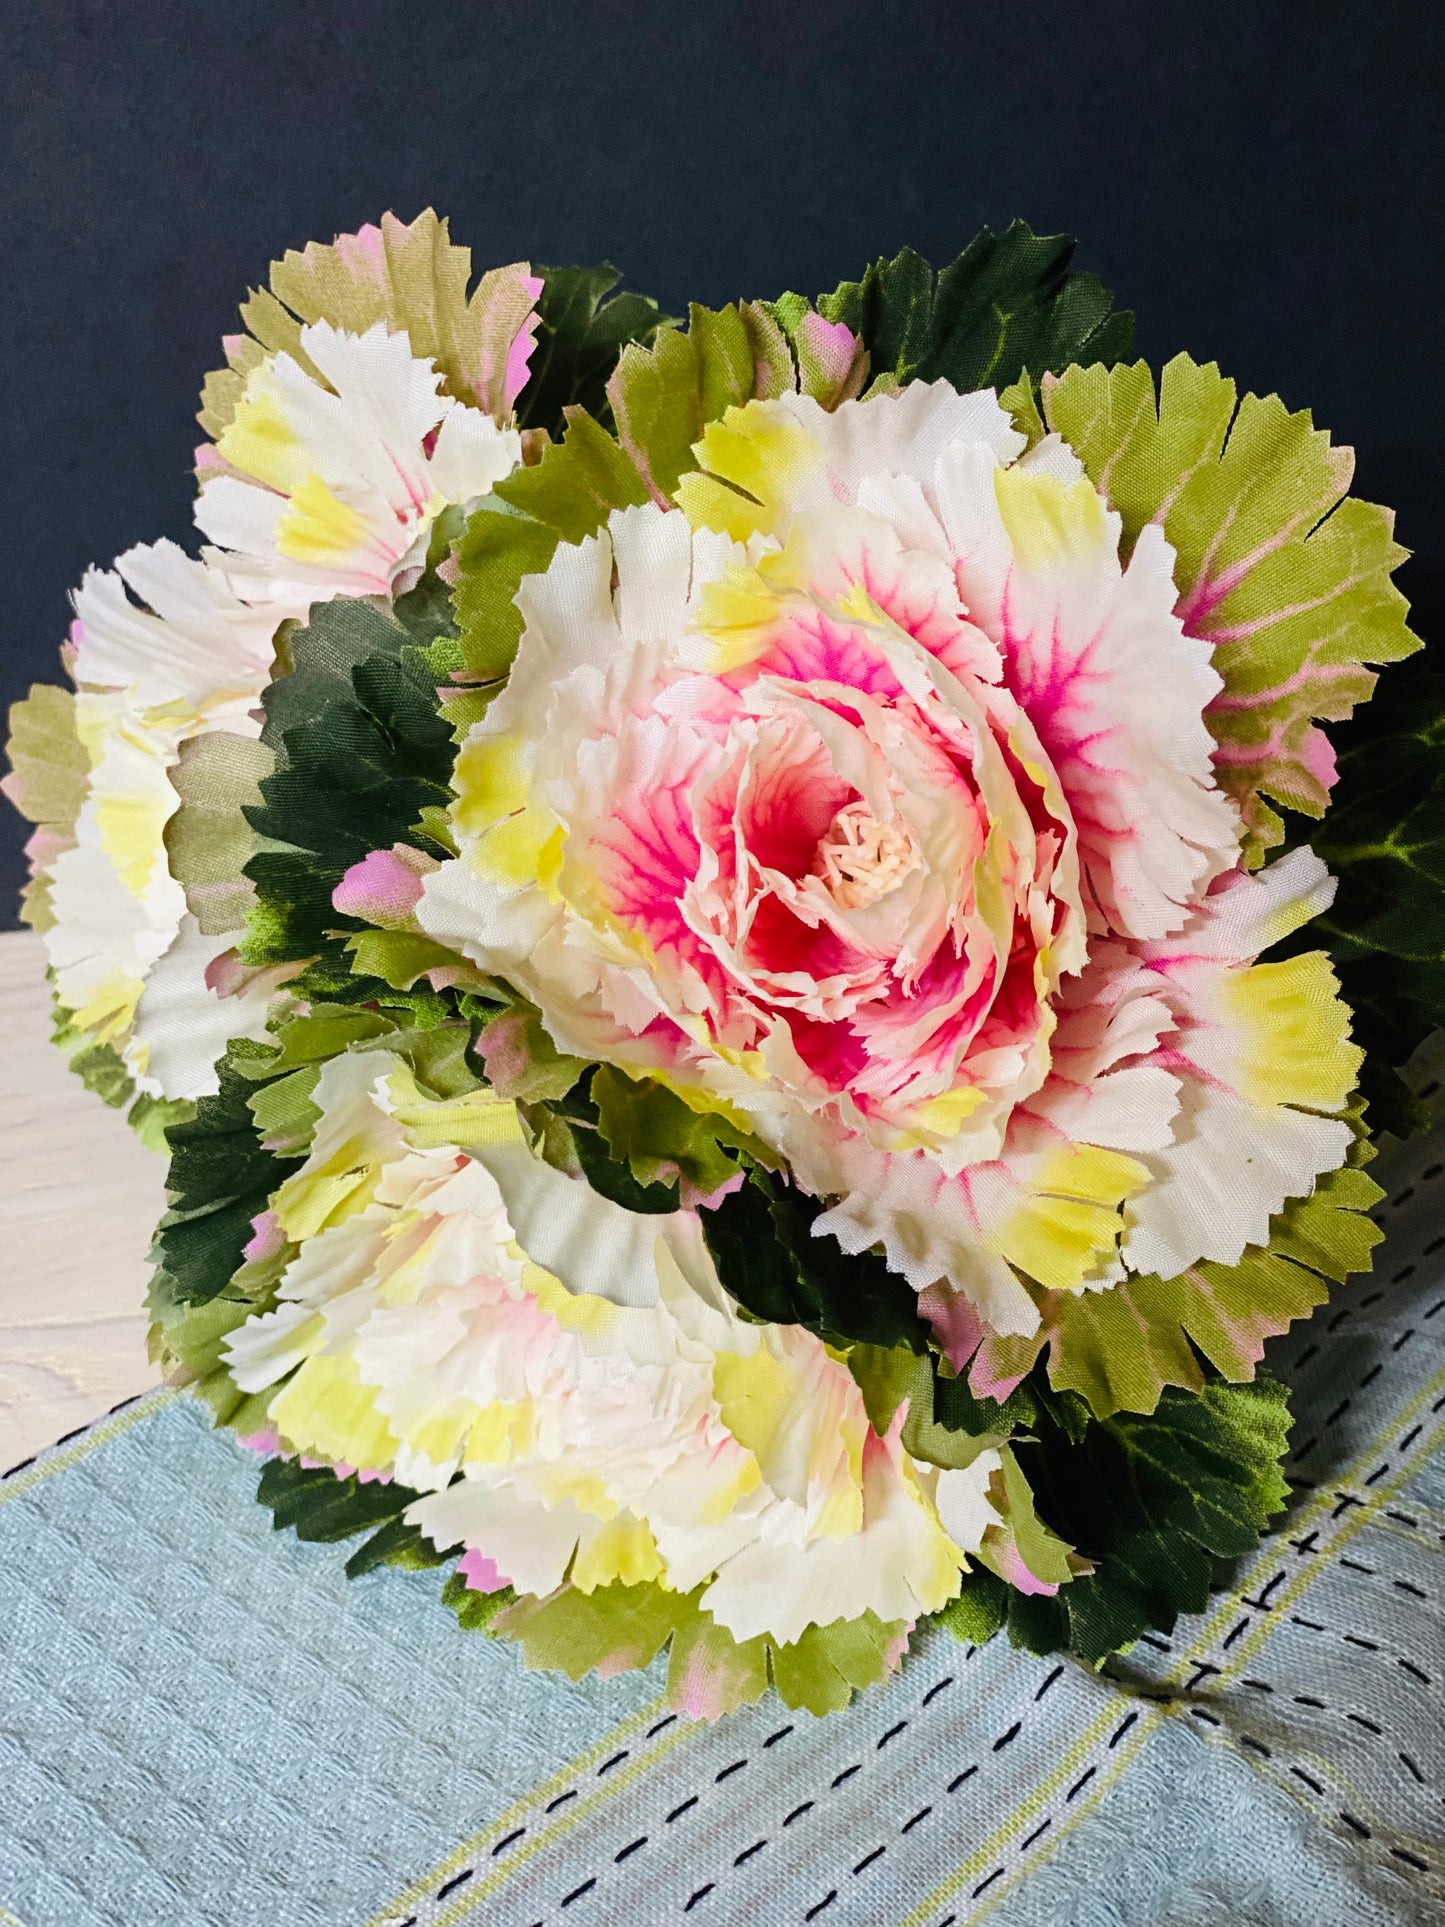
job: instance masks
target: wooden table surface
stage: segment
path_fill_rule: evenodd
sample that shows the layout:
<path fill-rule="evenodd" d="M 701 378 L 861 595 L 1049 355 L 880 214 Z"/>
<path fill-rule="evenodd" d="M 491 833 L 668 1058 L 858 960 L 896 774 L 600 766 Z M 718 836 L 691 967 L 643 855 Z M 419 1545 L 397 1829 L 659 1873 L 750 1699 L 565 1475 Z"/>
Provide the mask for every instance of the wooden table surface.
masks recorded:
<path fill-rule="evenodd" d="M 164 1202 L 164 1160 L 139 1144 L 120 1115 L 84 1089 L 49 1041 L 49 996 L 41 942 L 28 932 L 0 934 L 0 1033 L 4 1039 L 4 1075 L 0 1082 L 0 1471 L 157 1381 L 146 1355 L 143 1301 L 148 1275 L 147 1250 Z"/>

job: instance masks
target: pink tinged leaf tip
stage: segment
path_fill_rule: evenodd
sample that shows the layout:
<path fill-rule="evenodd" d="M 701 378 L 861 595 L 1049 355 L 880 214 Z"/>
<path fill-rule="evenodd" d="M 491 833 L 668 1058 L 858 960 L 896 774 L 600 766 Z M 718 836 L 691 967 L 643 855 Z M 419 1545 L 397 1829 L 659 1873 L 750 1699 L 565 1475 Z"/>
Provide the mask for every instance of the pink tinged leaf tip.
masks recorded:
<path fill-rule="evenodd" d="M 247 1262 L 259 1262 L 275 1256 L 285 1247 L 286 1239 L 275 1213 L 267 1208 L 252 1218 L 252 1237 L 243 1248 L 242 1257 Z"/>
<path fill-rule="evenodd" d="M 244 1449 L 259 1455 L 273 1456 L 281 1452 L 281 1436 L 275 1428 L 266 1428 L 252 1433 L 236 1435 L 238 1444 Z"/>
<path fill-rule="evenodd" d="M 416 870 L 393 848 L 371 852 L 348 870 L 333 891 L 333 906 L 339 912 L 385 928 L 408 926 L 422 893 L 422 881 Z"/>
<path fill-rule="evenodd" d="M 541 318 L 534 308 L 525 319 L 509 348 L 504 379 L 503 402 L 509 412 L 528 381 L 530 369 L 529 365 L 536 346 L 536 338 Z M 524 273 L 521 284 L 530 301 L 535 303 L 542 293 L 543 282 L 540 277 Z"/>
<path fill-rule="evenodd" d="M 866 370 L 867 358 L 861 342 L 843 322 L 831 323 L 811 309 L 798 323 L 794 338 L 803 392 L 814 397 L 830 410 L 859 393 Z"/>
<path fill-rule="evenodd" d="M 1059 1590 L 1059 1584 L 1040 1580 L 1026 1564 L 1012 1535 L 1004 1535 L 996 1528 L 990 1528 L 988 1544 L 998 1573 L 1014 1589 L 1026 1595 L 1055 1596 Z"/>
<path fill-rule="evenodd" d="M 476 1549 L 472 1548 L 465 1551 L 456 1568 L 469 1588 L 487 1594 L 498 1592 L 510 1584 L 510 1580 L 500 1572 L 493 1560 Z"/>

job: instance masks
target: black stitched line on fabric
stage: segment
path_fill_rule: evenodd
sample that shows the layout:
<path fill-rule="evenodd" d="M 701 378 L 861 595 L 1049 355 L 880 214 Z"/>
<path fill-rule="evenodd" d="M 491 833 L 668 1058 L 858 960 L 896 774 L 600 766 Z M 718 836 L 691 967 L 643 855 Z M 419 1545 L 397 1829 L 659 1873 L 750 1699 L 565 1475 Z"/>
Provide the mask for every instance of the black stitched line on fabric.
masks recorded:
<path fill-rule="evenodd" d="M 671 1713 L 648 1729 L 644 1737 L 650 1739 L 654 1737 L 676 1721 L 678 1715 Z"/>
<path fill-rule="evenodd" d="M 629 1749 L 623 1749 L 609 1758 L 596 1769 L 597 1777 L 601 1777 L 618 1764 L 629 1756 Z"/>
<path fill-rule="evenodd" d="M 1225 1637 L 1222 1643 L 1223 1649 L 1227 1651 L 1232 1645 L 1247 1629 L 1252 1622 L 1250 1615 L 1245 1615 L 1231 1630 Z"/>
<path fill-rule="evenodd" d="M 954 1927 L 957 1920 L 957 1915 L 951 1914 L 938 1924 L 938 1927 Z"/>
<path fill-rule="evenodd" d="M 1108 1741 L 1108 1746 L 1111 1751 L 1136 1722 L 1139 1716 L 1136 1712 L 1130 1712 L 1115 1730 Z"/>
<path fill-rule="evenodd" d="M 622 1849 L 614 1856 L 615 1863 L 619 1864 L 647 1844 L 648 1836 L 643 1835 L 638 1838 Z"/>
<path fill-rule="evenodd" d="M 762 1850 L 768 1843 L 765 1837 L 736 1856 L 733 1863 L 734 1867 L 740 1867 L 748 1860 Z"/>
<path fill-rule="evenodd" d="M 1295 1362 L 1295 1370 L 1301 1369 L 1318 1354 L 1320 1348 L 1317 1343 L 1311 1343 L 1300 1355 Z"/>
<path fill-rule="evenodd" d="M 578 1899 L 582 1897 L 596 1885 L 596 1877 L 590 1877 L 562 1899 L 560 1905 L 565 1908 Z"/>
<path fill-rule="evenodd" d="M 1429 1863 L 1409 1850 L 1396 1846 L 1390 1848 L 1391 1855 L 1421 1872 L 1429 1872 Z"/>
<path fill-rule="evenodd" d="M 1172 1651 L 1170 1642 L 1155 1635 L 1147 1633 L 1141 1636 L 1141 1643 L 1149 1645 L 1153 1649 L 1165 1655 Z"/>
<path fill-rule="evenodd" d="M 1425 1776 L 1414 1760 L 1406 1752 L 1400 1751 L 1399 1758 L 1420 1786 L 1427 1784 Z"/>
<path fill-rule="evenodd" d="M 1372 1486 L 1387 1474 L 1390 1468 L 1387 1460 L 1379 1466 L 1368 1476 L 1364 1482 L 1367 1486 Z"/>
<path fill-rule="evenodd" d="M 1403 1282 L 1413 1275 L 1417 1268 L 1413 1262 L 1404 1266 L 1393 1275 L 1390 1281 L 1392 1285 Z"/>
<path fill-rule="evenodd" d="M 1434 1318 L 1440 1311 L 1445 1310 L 1445 1299 L 1441 1299 L 1429 1308 L 1424 1314 L 1424 1319 L 1427 1321 Z"/>
<path fill-rule="evenodd" d="M 1271 1683 L 1251 1678 L 1241 1679 L 1241 1683 L 1244 1687 L 1271 1694 L 1275 1689 Z"/>
<path fill-rule="evenodd" d="M 1320 1796 L 1324 1795 L 1325 1790 L 1321 1783 L 1316 1780 L 1297 1765 L 1291 1765 L 1289 1771 Z"/>
<path fill-rule="evenodd" d="M 837 1899 L 837 1890 L 834 1889 L 821 1901 L 807 1911 L 804 1917 L 805 1921 L 811 1921 L 819 1915 Z"/>
<path fill-rule="evenodd" d="M 577 1789 L 573 1788 L 558 1796 L 545 1807 L 544 1812 L 551 1813 L 571 1799 L 578 1797 Z"/>
<path fill-rule="evenodd" d="M 770 1735 L 763 1742 L 764 1748 L 769 1748 L 789 1735 L 794 1731 L 794 1727 L 790 1724 Z"/>
<path fill-rule="evenodd" d="M 1055 1667 L 1039 1688 L 1034 1697 L 1036 1703 L 1041 1700 L 1044 1696 L 1062 1675 L 1064 1666 L 1060 1665 Z"/>
<path fill-rule="evenodd" d="M 1096 1767 L 1090 1766 L 1070 1789 L 1066 1797 L 1066 1801 L 1071 1802 L 1083 1789 L 1098 1771 Z"/>
<path fill-rule="evenodd" d="M 1428 1592 L 1409 1581 L 1396 1577 L 1391 1580 L 1392 1586 L 1419 1600 L 1428 1600 L 1429 1596 Z"/>
<path fill-rule="evenodd" d="M 474 1877 L 475 1869 L 466 1868 L 439 1887 L 433 1897 L 434 1902 L 439 1903 L 466 1884 Z"/>
<path fill-rule="evenodd" d="M 674 1822 L 690 1809 L 698 1804 L 698 1796 L 692 1796 L 666 1815 L 666 1823 L 670 1824 Z"/>
<path fill-rule="evenodd" d="M 1293 1703 L 1321 1710 L 1329 1710 L 1324 1702 L 1311 1696 L 1293 1695 Z"/>
<path fill-rule="evenodd" d="M 977 1765 L 973 1764 L 968 1767 L 947 1785 L 947 1793 L 952 1794 L 978 1771 Z"/>
<path fill-rule="evenodd" d="M 1353 1633 L 1345 1632 L 1341 1636 L 1344 1641 L 1366 1651 L 1376 1652 L 1380 1650 L 1379 1643 Z"/>
<path fill-rule="evenodd" d="M 932 1805 L 926 1805 L 901 1826 L 900 1832 L 906 1834 L 914 1827 L 922 1822 L 932 1811 Z"/>
<path fill-rule="evenodd" d="M 745 1767 L 748 1763 L 746 1757 L 735 1761 L 717 1772 L 715 1776 L 715 1783 L 719 1783 Z"/>
<path fill-rule="evenodd" d="M 1403 1657 L 1397 1657 L 1396 1663 L 1405 1671 L 1422 1683 L 1428 1685 L 1433 1684 L 1432 1677 Z"/>
<path fill-rule="evenodd" d="M 1338 1817 L 1362 1838 L 1369 1839 L 1373 1837 L 1370 1829 L 1345 1809 L 1341 1809 Z"/>
<path fill-rule="evenodd" d="M 1409 1326 L 1392 1344 L 1391 1351 L 1397 1353 L 1415 1336 L 1415 1328 Z"/>
<path fill-rule="evenodd" d="M 1052 1817 L 1045 1819 L 1021 1844 L 1019 1850 L 1021 1854 L 1027 1851 L 1052 1825 Z"/>
<path fill-rule="evenodd" d="M 815 1802 L 810 1799 L 797 1807 L 785 1817 L 782 1823 L 785 1827 L 789 1826 L 804 1814 L 813 1809 Z"/>
<path fill-rule="evenodd" d="M 908 1724 L 908 1720 L 902 1720 L 886 1731 L 878 1740 L 876 1744 L 876 1750 L 881 1750 L 894 1738 L 900 1733 L 905 1730 Z"/>
<path fill-rule="evenodd" d="M 1017 1736 L 1021 1729 L 1022 1721 L 1016 1721 L 1008 1730 L 993 1741 L 991 1750 L 997 1753 L 1010 1744 Z"/>
<path fill-rule="evenodd" d="M 1223 1724 L 1219 1718 L 1201 1707 L 1191 1706 L 1188 1710 L 1191 1716 L 1213 1726 L 1217 1727 Z"/>
<path fill-rule="evenodd" d="M 1347 1712 L 1345 1717 L 1351 1722 L 1374 1735 L 1379 1737 L 1382 1733 L 1382 1728 L 1366 1716 L 1353 1712 Z"/>
<path fill-rule="evenodd" d="M 1441 1234 L 1429 1242 L 1424 1248 L 1424 1255 L 1433 1255 L 1445 1246 L 1445 1234 Z"/>
<path fill-rule="evenodd" d="M 1360 1380 L 1361 1389 L 1365 1388 L 1379 1376 L 1383 1370 L 1383 1364 L 1378 1362 Z"/>
<path fill-rule="evenodd" d="M 939 1694 L 954 1683 L 953 1676 L 950 1675 L 936 1683 L 924 1696 L 920 1704 L 925 1707 Z"/>
<path fill-rule="evenodd" d="M 1241 1746 L 1257 1753 L 1266 1758 L 1272 1758 L 1272 1752 L 1269 1747 L 1250 1735 L 1241 1733 L 1238 1737 L 1238 1742 Z"/>
<path fill-rule="evenodd" d="M 1382 1299 L 1384 1295 L 1383 1290 L 1375 1290 L 1360 1299 L 1360 1309 L 1372 1307 Z"/>
<path fill-rule="evenodd" d="M 1420 1435 L 1423 1430 L 1423 1424 L 1418 1424 L 1398 1442 L 1396 1450 L 1402 1453 L 1408 1450 L 1409 1448 Z"/>
<path fill-rule="evenodd" d="M 1411 1185 L 1407 1187 L 1390 1200 L 1391 1208 L 1397 1208 L 1411 1199 L 1414 1195 L 1415 1186 Z"/>
<path fill-rule="evenodd" d="M 492 1857 L 498 1857 L 506 1848 L 525 1835 L 526 1827 L 519 1827 L 496 1843 L 490 1851 Z"/>
<path fill-rule="evenodd" d="M 1445 1169 L 1445 1163 L 1436 1162 L 1422 1172 L 1419 1181 L 1429 1181 L 1440 1175 Z"/>
<path fill-rule="evenodd" d="M 831 1787 L 835 1789 L 856 1773 L 861 1770 L 861 1761 L 841 1771 L 831 1782 Z"/>
<path fill-rule="evenodd" d="M 886 1846 L 880 1845 L 868 1854 L 853 1867 L 852 1872 L 854 1876 L 860 1875 L 865 1869 L 882 1856 L 886 1850 Z"/>
<path fill-rule="evenodd" d="M 1005 1870 L 1002 1866 L 997 1868 L 972 1890 L 971 1898 L 979 1898 L 994 1882 L 1003 1877 Z"/>
<path fill-rule="evenodd" d="M 695 1891 L 686 1902 L 684 1912 L 689 1911 L 712 1891 L 715 1883 L 710 1882 Z"/>
<path fill-rule="evenodd" d="M 1338 1563 L 1342 1568 L 1375 1577 L 1377 1570 L 1360 1562 L 1341 1556 Z"/>
<path fill-rule="evenodd" d="M 1350 1408 L 1351 1400 L 1348 1396 L 1329 1414 L 1325 1421 L 1326 1426 L 1333 1426 Z"/>

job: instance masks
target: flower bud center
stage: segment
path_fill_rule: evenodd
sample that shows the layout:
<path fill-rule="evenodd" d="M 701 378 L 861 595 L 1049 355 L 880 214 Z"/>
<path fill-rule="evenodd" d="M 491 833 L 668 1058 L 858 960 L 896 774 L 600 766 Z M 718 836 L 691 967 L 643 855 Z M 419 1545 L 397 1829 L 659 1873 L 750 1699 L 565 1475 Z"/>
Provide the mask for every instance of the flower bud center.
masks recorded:
<path fill-rule="evenodd" d="M 884 896 L 920 867 L 920 858 L 909 828 L 896 818 L 885 822 L 876 818 L 861 800 L 842 808 L 817 846 L 813 869 L 839 908 L 852 910 L 866 907 Z"/>

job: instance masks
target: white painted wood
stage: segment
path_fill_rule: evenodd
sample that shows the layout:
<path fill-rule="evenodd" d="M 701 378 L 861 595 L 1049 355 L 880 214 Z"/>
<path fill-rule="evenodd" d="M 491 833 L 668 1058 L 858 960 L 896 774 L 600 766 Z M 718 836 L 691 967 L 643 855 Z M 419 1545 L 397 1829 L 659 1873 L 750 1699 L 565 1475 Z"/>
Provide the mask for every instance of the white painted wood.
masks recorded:
<path fill-rule="evenodd" d="M 143 1301 L 149 1270 L 146 1253 L 164 1202 L 164 1159 L 141 1146 L 123 1120 L 82 1087 L 49 1041 L 49 998 L 41 941 L 29 932 L 0 934 L 0 1022 L 4 1070 L 0 1088 L 0 1471 L 157 1381 L 146 1355 Z"/>

